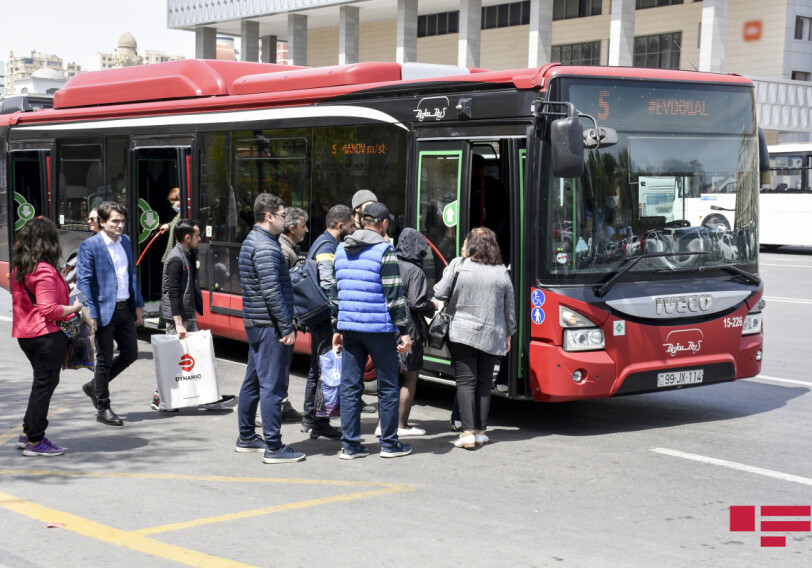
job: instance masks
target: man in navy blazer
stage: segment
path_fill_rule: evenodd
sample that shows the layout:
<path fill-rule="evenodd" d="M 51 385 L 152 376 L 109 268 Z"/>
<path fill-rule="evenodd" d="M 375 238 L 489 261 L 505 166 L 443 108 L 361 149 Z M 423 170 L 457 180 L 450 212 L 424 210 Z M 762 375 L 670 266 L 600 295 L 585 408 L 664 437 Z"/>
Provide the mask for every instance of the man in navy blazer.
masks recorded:
<path fill-rule="evenodd" d="M 110 409 L 110 396 L 108 384 L 137 359 L 138 351 L 136 327 L 141 325 L 144 302 L 138 285 L 130 241 L 123 231 L 127 213 L 127 207 L 114 201 L 106 201 L 98 206 L 98 212 L 100 231 L 80 244 L 77 257 L 77 287 L 89 298 L 85 304 L 89 307 L 95 332 L 96 366 L 94 379 L 81 387 L 97 409 L 97 421 L 111 426 L 121 426 L 124 422 Z M 119 355 L 114 358 L 113 341 L 118 347 Z"/>

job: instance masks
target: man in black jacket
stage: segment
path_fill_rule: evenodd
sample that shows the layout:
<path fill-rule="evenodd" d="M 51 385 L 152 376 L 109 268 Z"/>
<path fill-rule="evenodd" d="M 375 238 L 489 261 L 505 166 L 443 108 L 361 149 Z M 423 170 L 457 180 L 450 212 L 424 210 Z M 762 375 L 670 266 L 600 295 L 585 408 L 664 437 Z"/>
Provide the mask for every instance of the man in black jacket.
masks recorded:
<path fill-rule="evenodd" d="M 296 337 L 293 325 L 293 289 L 289 272 L 278 238 L 284 228 L 286 214 L 284 200 L 274 195 L 263 193 L 257 196 L 254 206 L 255 225 L 243 242 L 239 256 L 239 267 L 243 306 L 243 319 L 249 347 L 248 365 L 239 398 L 238 412 L 239 436 L 235 446 L 237 452 L 264 452 L 263 463 L 299 462 L 305 459 L 305 454 L 294 450 L 283 443 L 280 429 L 282 401 L 288 394 L 290 352 Z M 258 404 L 261 412 L 264 439 L 255 433 L 256 412 Z"/>
<path fill-rule="evenodd" d="M 189 332 L 198 331 L 196 317 L 203 314 L 203 303 L 197 275 L 197 266 L 196 251 L 201 238 L 198 222 L 180 218 L 175 225 L 173 234 L 176 244 L 167 254 L 163 268 L 162 283 L 161 316 L 167 324 L 167 333 L 177 334 L 180 339 L 185 339 Z M 219 400 L 202 406 L 207 410 L 218 410 L 233 407 L 237 401 L 235 395 L 225 395 Z M 152 410 L 165 410 L 161 403 L 158 391 L 156 387 L 151 406 Z"/>
<path fill-rule="evenodd" d="M 330 424 L 329 418 L 316 416 L 316 408 L 319 378 L 321 374 L 320 357 L 332 349 L 332 329 L 329 317 L 323 321 L 310 326 L 311 346 L 310 366 L 305 389 L 304 410 L 301 427 L 301 432 L 310 432 L 310 438 L 315 439 L 320 436 L 329 439 L 340 440 L 340 432 Z M 320 285 L 328 297 L 334 274 L 334 256 L 339 243 L 344 241 L 345 236 L 350 235 L 355 231 L 351 208 L 340 204 L 332 207 L 328 212 L 326 218 L 327 229 L 311 245 L 307 258 L 315 260 L 317 264 Z"/>

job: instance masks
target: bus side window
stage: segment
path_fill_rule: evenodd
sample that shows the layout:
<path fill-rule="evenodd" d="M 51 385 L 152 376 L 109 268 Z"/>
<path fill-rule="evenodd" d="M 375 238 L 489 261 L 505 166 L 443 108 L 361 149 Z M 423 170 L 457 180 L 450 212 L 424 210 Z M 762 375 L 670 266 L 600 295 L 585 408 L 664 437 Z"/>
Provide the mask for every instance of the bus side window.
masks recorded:
<path fill-rule="evenodd" d="M 65 143 L 58 146 L 59 173 L 58 184 L 57 226 L 63 229 L 83 231 L 88 231 L 86 220 L 89 212 L 106 198 L 103 178 L 102 155 L 102 144 L 77 144 Z"/>

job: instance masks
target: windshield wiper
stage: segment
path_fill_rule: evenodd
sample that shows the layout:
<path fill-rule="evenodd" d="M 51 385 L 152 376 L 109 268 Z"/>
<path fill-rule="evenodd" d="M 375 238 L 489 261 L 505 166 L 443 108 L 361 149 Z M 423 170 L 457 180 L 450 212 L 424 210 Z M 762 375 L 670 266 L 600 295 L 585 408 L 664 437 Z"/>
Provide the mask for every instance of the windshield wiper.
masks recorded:
<path fill-rule="evenodd" d="M 611 277 L 611 278 L 601 285 L 593 288 L 594 293 L 599 297 L 605 296 L 611 289 L 618 279 L 634 267 L 640 261 L 647 258 L 668 257 L 679 256 L 708 255 L 708 252 L 658 252 L 656 253 L 645 253 L 641 255 L 627 258 L 630 262 Z"/>
<path fill-rule="evenodd" d="M 761 284 L 762 280 L 757 276 L 742 269 L 733 265 L 720 265 L 716 266 L 710 266 L 706 268 L 711 268 L 725 270 L 743 277 L 747 281 L 757 286 Z"/>
<path fill-rule="evenodd" d="M 742 277 L 748 282 L 757 286 L 761 284 L 761 279 L 757 276 L 733 265 L 712 265 L 710 266 L 702 266 L 666 269 L 657 270 L 660 273 L 672 273 L 677 272 L 681 273 L 702 272 L 712 269 L 717 269 L 724 270 Z"/>

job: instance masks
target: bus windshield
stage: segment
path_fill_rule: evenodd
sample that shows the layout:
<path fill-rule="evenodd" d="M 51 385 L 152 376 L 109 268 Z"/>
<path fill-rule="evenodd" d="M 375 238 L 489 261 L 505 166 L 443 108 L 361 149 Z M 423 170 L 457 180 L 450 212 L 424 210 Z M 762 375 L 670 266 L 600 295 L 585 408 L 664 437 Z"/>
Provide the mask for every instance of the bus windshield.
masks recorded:
<path fill-rule="evenodd" d="M 648 253 L 665 253 L 639 262 L 631 270 L 668 273 L 726 265 L 747 265 L 756 263 L 759 178 L 758 173 L 758 149 L 751 89 L 739 87 L 670 83 L 634 83 L 563 79 L 558 91 L 559 100 L 572 100 L 579 112 L 593 116 L 600 126 L 614 128 L 619 136 L 616 144 L 595 150 L 586 150 L 586 170 L 580 178 L 557 178 L 546 168 L 549 191 L 547 198 L 547 230 L 544 244 L 546 273 L 554 278 L 583 278 L 585 282 L 605 280 L 607 274 L 621 270 L 633 257 Z M 583 129 L 595 128 L 593 122 L 582 117 Z"/>

